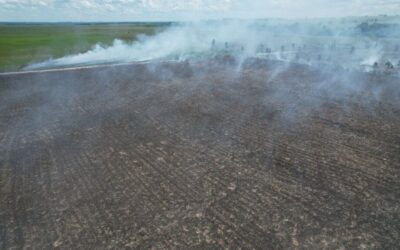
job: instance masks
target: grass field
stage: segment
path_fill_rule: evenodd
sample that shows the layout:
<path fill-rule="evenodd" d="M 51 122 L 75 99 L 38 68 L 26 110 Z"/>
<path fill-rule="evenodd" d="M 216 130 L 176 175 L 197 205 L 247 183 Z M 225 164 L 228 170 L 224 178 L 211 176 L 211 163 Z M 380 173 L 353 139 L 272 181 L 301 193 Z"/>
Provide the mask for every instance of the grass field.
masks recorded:
<path fill-rule="evenodd" d="M 115 38 L 124 40 L 128 42 L 136 39 L 137 35 L 142 34 L 150 35 L 169 24 L 163 23 L 142 23 L 138 24 L 134 23 L 106 24 L 100 24 L 0 24 L 0 72 L 18 70 L 30 63 L 45 60 L 51 58 L 61 57 L 65 55 L 87 51 L 96 43 L 107 45 L 111 44 Z"/>

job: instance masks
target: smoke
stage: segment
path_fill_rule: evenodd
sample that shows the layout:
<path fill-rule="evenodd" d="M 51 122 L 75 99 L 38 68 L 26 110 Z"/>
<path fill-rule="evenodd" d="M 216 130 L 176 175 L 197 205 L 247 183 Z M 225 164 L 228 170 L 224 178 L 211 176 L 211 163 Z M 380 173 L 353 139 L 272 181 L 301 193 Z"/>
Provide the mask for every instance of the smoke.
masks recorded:
<path fill-rule="evenodd" d="M 215 46 L 221 48 L 225 47 L 225 42 L 229 44 L 237 44 L 244 41 L 242 40 L 246 37 L 253 40 L 257 37 L 253 29 L 248 28 L 250 24 L 249 22 L 242 23 L 238 21 L 231 22 L 195 23 L 190 23 L 174 26 L 152 37 L 140 36 L 138 40 L 131 44 L 116 39 L 111 47 L 104 47 L 100 45 L 96 45 L 89 52 L 64 57 L 30 65 L 26 69 L 31 69 L 62 66 L 72 65 L 114 63 L 165 59 L 184 60 L 188 58 L 198 57 L 208 55 L 212 52 L 212 40 L 218 41 Z"/>
<path fill-rule="evenodd" d="M 84 53 L 72 55 L 32 64 L 25 70 L 82 66 L 87 65 L 112 64 L 143 62 L 150 74 L 163 82 L 166 88 L 175 82 L 176 74 L 191 78 L 190 82 L 180 86 L 183 96 L 198 96 L 198 85 L 216 81 L 222 74 L 224 83 L 254 82 L 254 79 L 242 79 L 247 74 L 259 74 L 259 66 L 268 73 L 262 78 L 255 78 L 263 86 L 274 86 L 269 89 L 273 93 L 266 97 L 268 105 L 280 103 L 286 120 L 294 117 L 298 120 L 297 109 L 306 105 L 316 108 L 322 106 L 327 100 L 336 101 L 345 101 L 361 94 L 369 97 L 358 100 L 370 107 L 385 94 L 380 84 L 366 85 L 365 82 L 383 81 L 379 79 L 369 79 L 358 73 L 367 72 L 395 75 L 400 74 L 400 67 L 396 63 L 400 58 L 398 21 L 385 25 L 373 25 L 363 18 L 338 19 L 288 20 L 282 19 L 260 20 L 225 20 L 192 22 L 176 24 L 152 36 L 140 36 L 135 42 L 129 43 L 116 39 L 113 44 L 107 47 L 96 45 L 90 50 Z M 310 75 L 316 75 L 315 79 L 308 77 L 309 85 L 299 82 L 305 72 L 311 71 Z M 305 92 L 305 96 L 323 96 L 323 98 L 306 98 L 292 95 L 298 92 Z M 157 65 L 164 62 L 179 62 L 174 66 L 165 68 Z M 228 69 L 218 66 L 220 62 L 234 67 Z M 211 64 L 217 72 L 210 71 L 209 66 L 203 68 L 203 64 Z M 286 82 L 279 84 L 273 83 L 286 78 Z M 115 99 L 121 99 L 118 93 Z M 111 82 L 115 81 L 105 76 Z M 143 82 L 150 82 L 146 78 Z M 116 76 L 117 80 L 122 76 Z M 218 62 L 216 66 L 213 62 Z"/>
<path fill-rule="evenodd" d="M 210 58 L 220 55 L 229 55 L 235 58 L 240 64 L 249 58 L 262 58 L 313 65 L 320 67 L 325 65 L 338 66 L 347 69 L 360 69 L 364 71 L 371 71 L 376 61 L 382 65 L 389 60 L 394 66 L 399 59 L 399 24 L 367 25 L 364 19 L 341 19 L 287 20 L 274 19 L 276 20 L 237 20 L 205 21 L 176 24 L 165 30 L 153 36 L 141 36 L 134 42 L 130 43 L 118 40 L 108 47 L 97 44 L 90 50 L 84 53 L 76 54 L 32 64 L 25 68 L 26 70 L 75 66 L 159 60 L 174 60 L 181 61 L 189 59 Z"/>
<path fill-rule="evenodd" d="M 187 155 L 199 149 L 211 149 L 199 158 L 190 158 L 190 171 L 212 171 L 215 163 L 202 160 L 209 157 L 208 152 L 220 154 L 221 167 L 229 164 L 225 157 L 231 156 L 243 172 L 249 166 L 257 170 L 280 168 L 283 152 L 295 166 L 301 154 L 305 154 L 304 170 L 311 164 L 320 165 L 311 161 L 313 152 L 324 152 L 332 162 L 320 162 L 333 169 L 344 166 L 338 159 L 351 162 L 353 158 L 339 158 L 345 150 L 360 150 L 360 157 L 365 156 L 362 145 L 371 143 L 372 153 L 381 147 L 379 137 L 393 135 L 391 128 L 398 127 L 400 87 L 398 79 L 384 74 L 368 74 L 358 71 L 365 63 L 371 71 L 381 70 L 385 61 L 400 58 L 395 46 L 400 38 L 394 36 L 378 37 L 358 32 L 359 21 L 348 22 L 323 20 L 301 21 L 268 20 L 252 21 L 227 20 L 179 24 L 150 37 L 144 35 L 132 44 L 117 40 L 109 47 L 96 46 L 88 52 L 50 60 L 30 65 L 28 69 L 70 67 L 76 65 L 89 65 L 145 61 L 151 61 L 147 64 L 135 63 L 113 67 L 102 66 L 90 69 L 51 71 L 0 76 L 0 95 L 3 104 L 0 108 L 1 121 L 0 126 L 11 141 L 22 141 L 3 145 L 27 157 L 26 163 L 39 164 L 38 160 L 53 147 L 70 166 L 74 166 L 79 151 L 84 152 L 82 157 L 90 157 L 90 169 L 96 170 L 102 164 L 108 164 L 107 168 L 121 168 L 119 162 L 108 156 L 109 151 L 136 153 L 148 148 L 147 156 L 157 149 L 158 142 L 166 138 L 172 146 L 176 141 L 178 146 L 171 151 L 165 151 L 165 155 L 174 154 L 188 146 L 195 145 Z M 176 160 L 170 166 L 177 166 L 185 161 Z M 309 177 L 318 182 L 318 175 Z M 357 138 L 354 144 L 348 144 L 353 138 Z M 133 163 L 126 161 L 127 166 L 131 168 Z M 343 143 L 343 149 L 334 150 Z M 175 60 L 180 63 L 161 62 Z M 152 164 L 150 158 L 144 164 Z M 203 170 L 203 164 L 211 167 Z M 378 69 L 372 67 L 377 61 Z M 31 165 L 23 165 L 25 170 Z"/>

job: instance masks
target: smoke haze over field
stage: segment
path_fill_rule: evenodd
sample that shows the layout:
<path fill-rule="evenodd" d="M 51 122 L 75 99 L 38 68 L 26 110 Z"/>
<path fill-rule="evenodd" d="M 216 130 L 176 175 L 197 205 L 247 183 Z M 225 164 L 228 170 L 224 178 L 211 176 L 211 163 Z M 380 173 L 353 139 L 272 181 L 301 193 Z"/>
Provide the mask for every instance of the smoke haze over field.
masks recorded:
<path fill-rule="evenodd" d="M 176 24 L 153 36 L 139 36 L 138 40 L 132 43 L 115 40 L 112 46 L 95 45 L 91 50 L 84 53 L 72 55 L 32 64 L 25 69 L 47 68 L 108 63 L 120 63 L 153 60 L 175 60 L 179 61 L 190 59 L 209 58 L 224 55 L 232 56 L 239 61 L 245 60 L 246 58 L 257 57 L 285 61 L 293 61 L 304 64 L 328 65 L 339 65 L 344 68 L 357 68 L 364 67 L 369 71 L 375 62 L 382 63 L 389 61 L 394 65 L 399 61 L 400 31 L 400 18 L 380 17 L 378 18 L 364 18 L 296 20 L 273 19 L 267 20 L 231 20 L 191 22 Z"/>
<path fill-rule="evenodd" d="M 1 24 L 11 32 L 0 32 L 0 60 L 4 54 L 19 61 L 19 72 L 0 72 L 0 249 L 106 249 L 175 249 L 399 249 L 400 235 L 400 16 L 378 15 L 400 13 L 400 1 L 390 0 L 95 0 L 0 0 L 0 20 L 26 20 L 109 21 L 138 20 L 142 23 Z M 149 24 L 148 20 L 169 20 L 170 22 Z M 40 54 L 21 61 L 27 53 Z M 65 36 L 62 26 L 75 36 Z M 42 46 L 24 47 L 26 43 Z"/>
<path fill-rule="evenodd" d="M 388 60 L 396 65 L 397 61 L 394 46 L 399 43 L 400 33 L 400 1 L 386 0 L 342 0 L 338 1 L 318 0 L 300 0 L 296 1 L 282 0 L 139 0 L 70 0 L 66 1 L 46 0 L 41 1 L 19 0 L 0 0 L 0 21 L 58 21 L 79 22 L 152 21 L 177 21 L 178 24 L 152 37 L 143 37 L 131 44 L 116 39 L 112 46 L 94 45 L 92 49 L 84 53 L 66 56 L 62 58 L 54 58 L 46 62 L 35 62 L 26 69 L 31 69 L 75 65 L 128 62 L 150 60 L 180 60 L 220 54 L 222 52 L 228 52 L 240 60 L 269 53 L 268 58 L 274 59 L 312 64 L 315 60 L 330 64 L 334 63 L 353 67 L 363 65 L 372 66 L 375 61 Z M 352 58 L 347 58 L 349 50 Z M 339 48 L 339 52 L 333 49 Z"/>

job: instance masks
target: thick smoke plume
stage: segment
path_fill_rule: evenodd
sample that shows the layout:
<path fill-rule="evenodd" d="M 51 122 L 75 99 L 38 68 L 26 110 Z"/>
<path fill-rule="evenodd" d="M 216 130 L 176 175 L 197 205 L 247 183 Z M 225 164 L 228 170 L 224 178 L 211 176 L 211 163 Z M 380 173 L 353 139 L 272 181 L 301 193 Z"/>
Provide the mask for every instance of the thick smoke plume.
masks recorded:
<path fill-rule="evenodd" d="M 105 47 L 100 45 L 95 45 L 91 50 L 84 53 L 67 56 L 29 65 L 26 69 L 50 68 L 109 63 L 121 63 L 154 60 L 181 60 L 214 57 L 221 54 L 229 54 L 240 61 L 252 57 L 262 57 L 275 60 L 288 61 L 311 65 L 332 65 L 339 66 L 345 69 L 359 69 L 370 71 L 377 67 L 389 67 L 389 63 L 395 67 L 400 61 L 400 27 L 397 20 L 390 24 L 384 23 L 378 24 L 376 19 L 372 24 L 369 20 L 361 19 L 326 19 L 289 21 L 285 20 L 265 20 L 249 21 L 239 20 L 207 21 L 176 24 L 153 36 L 140 36 L 134 43 L 129 43 L 119 40 L 115 40 L 112 46 Z"/>

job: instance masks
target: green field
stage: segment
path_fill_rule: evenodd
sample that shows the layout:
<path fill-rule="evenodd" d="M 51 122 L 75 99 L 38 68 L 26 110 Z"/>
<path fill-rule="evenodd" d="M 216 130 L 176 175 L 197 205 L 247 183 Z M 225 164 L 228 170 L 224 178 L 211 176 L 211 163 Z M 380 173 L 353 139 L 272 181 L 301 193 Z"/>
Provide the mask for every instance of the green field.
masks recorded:
<path fill-rule="evenodd" d="M 111 45 L 114 39 L 121 39 L 130 42 L 134 41 L 139 34 L 151 35 L 170 24 L 164 23 L 119 23 L 107 24 L 103 23 L 97 24 L 2 24 L 0 25 L 0 72 L 18 70 L 31 63 L 64 56 L 70 54 L 78 53 L 87 51 L 95 44 L 99 43 L 105 45 Z"/>

